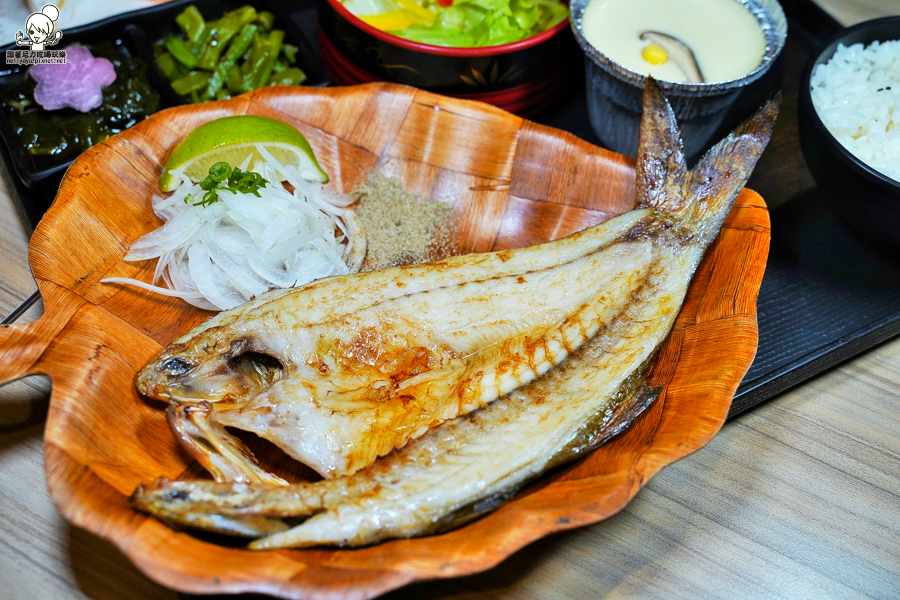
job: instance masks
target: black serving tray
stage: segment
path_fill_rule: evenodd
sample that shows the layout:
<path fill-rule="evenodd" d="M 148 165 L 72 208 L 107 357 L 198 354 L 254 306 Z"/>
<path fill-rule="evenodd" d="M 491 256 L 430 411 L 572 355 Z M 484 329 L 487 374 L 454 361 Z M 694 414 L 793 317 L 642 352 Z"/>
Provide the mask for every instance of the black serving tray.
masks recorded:
<path fill-rule="evenodd" d="M 758 299 L 759 343 L 756 358 L 738 389 L 729 412 L 729 418 L 747 410 L 789 388 L 900 333 L 900 251 L 875 245 L 847 229 L 833 214 L 821 192 L 814 185 L 770 209 L 772 237 L 769 256 Z M 780 160 L 788 163 L 800 156 L 796 108 L 800 70 L 817 48 L 844 27 L 809 0 L 785 0 L 781 2 L 788 18 L 788 44 L 771 69 L 759 82 L 742 93 L 712 141 L 720 139 L 779 90 L 785 96 L 776 132 L 790 132 L 773 141 L 765 153 L 777 157 L 766 164 L 765 155 L 747 185 L 752 189 L 762 190 L 764 199 L 771 201 L 766 192 L 778 190 Z M 563 106 L 541 122 L 568 131 L 592 143 L 602 145 L 590 129 L 581 89 Z M 803 162 L 789 177 L 811 178 Z"/>
<path fill-rule="evenodd" d="M 298 47 L 297 64 L 308 76 L 304 85 L 320 87 L 331 84 L 330 76 L 309 44 L 306 36 L 291 15 L 288 3 L 271 0 L 177 0 L 155 7 L 126 13 L 84 26 L 65 30 L 60 49 L 76 43 L 90 46 L 103 42 L 112 42 L 122 58 L 140 58 L 147 66 L 147 74 L 151 84 L 160 95 L 160 109 L 187 103 L 185 99 L 174 92 L 155 63 L 152 46 L 155 41 L 178 31 L 174 18 L 188 5 L 194 4 L 207 20 L 220 18 L 223 13 L 248 4 L 260 10 L 267 10 L 275 14 L 275 27 L 285 31 L 285 42 Z M 18 194 L 19 207 L 33 226 L 53 201 L 65 171 L 75 158 L 33 157 L 23 148 L 5 112 L 0 109 L 0 135 L 5 143 L 4 162 L 12 167 L 23 191 Z M 5 67 L 0 73 L 0 97 L 27 76 L 25 67 L 6 64 L 5 50 L 22 48 L 12 44 L 0 48 Z"/>
<path fill-rule="evenodd" d="M 729 416 L 735 416 L 816 374 L 900 333 L 900 257 L 858 238 L 836 219 L 811 181 L 802 159 L 796 132 L 796 101 L 800 69 L 820 43 L 843 27 L 809 0 L 784 0 L 783 5 L 789 21 L 788 44 L 767 75 L 741 95 L 715 139 L 723 135 L 780 89 L 784 95 L 783 110 L 773 140 L 753 175 L 748 186 L 759 191 L 771 203 L 772 239 L 769 257 L 758 300 L 759 345 L 757 355 L 736 394 Z M 590 128 L 584 94 L 583 71 L 577 70 L 578 75 L 560 105 L 538 121 L 570 132 L 594 144 L 600 145 Z M 9 172 L 9 156 L 4 156 L 0 164 L 27 221 L 35 224 L 42 213 L 39 203 Z M 316 17 L 314 0 L 298 0 L 286 16 L 303 32 L 314 47 Z M 786 182 L 805 179 L 810 182 L 800 193 L 772 202 L 772 198 Z M 783 163 L 796 163 L 794 172 L 787 176 L 779 172 Z M 568 58 L 580 65 L 581 55 Z"/>

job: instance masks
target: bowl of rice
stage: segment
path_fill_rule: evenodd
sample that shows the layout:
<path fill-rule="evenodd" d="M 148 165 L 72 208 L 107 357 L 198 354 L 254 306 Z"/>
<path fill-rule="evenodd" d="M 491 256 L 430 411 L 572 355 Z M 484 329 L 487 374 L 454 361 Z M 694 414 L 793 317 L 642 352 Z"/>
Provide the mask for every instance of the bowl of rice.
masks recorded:
<path fill-rule="evenodd" d="M 836 215 L 851 228 L 873 240 L 895 246 L 900 245 L 900 16 L 867 21 L 847 29 L 828 41 L 810 58 L 801 80 L 799 111 L 800 140 L 805 160 L 823 195 L 830 203 Z"/>

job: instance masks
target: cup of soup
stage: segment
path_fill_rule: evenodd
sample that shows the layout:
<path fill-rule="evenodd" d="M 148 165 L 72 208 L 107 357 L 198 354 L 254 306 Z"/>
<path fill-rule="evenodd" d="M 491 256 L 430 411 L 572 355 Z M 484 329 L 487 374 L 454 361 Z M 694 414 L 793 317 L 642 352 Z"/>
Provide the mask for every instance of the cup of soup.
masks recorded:
<path fill-rule="evenodd" d="M 741 89 L 760 78 L 769 68 L 782 49 L 787 35 L 787 20 L 777 0 L 573 0 L 571 4 L 571 24 L 575 37 L 585 54 L 587 101 L 592 128 L 603 144 L 614 151 L 631 156 L 636 155 L 643 89 L 648 75 L 658 80 L 673 108 L 683 135 L 686 155 L 691 158 L 703 151 Z"/>

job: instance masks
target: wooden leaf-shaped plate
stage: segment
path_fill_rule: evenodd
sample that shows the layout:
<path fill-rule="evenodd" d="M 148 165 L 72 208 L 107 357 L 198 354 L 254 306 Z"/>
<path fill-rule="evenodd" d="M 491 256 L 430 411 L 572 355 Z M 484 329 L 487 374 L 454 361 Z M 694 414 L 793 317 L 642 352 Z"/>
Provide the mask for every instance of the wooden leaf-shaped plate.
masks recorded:
<path fill-rule="evenodd" d="M 134 239 L 162 224 L 149 209 L 163 161 L 185 134 L 200 124 L 230 114 L 270 115 L 293 124 L 308 138 L 336 190 L 351 191 L 376 167 L 427 199 L 452 203 L 459 226 L 460 252 L 476 252 L 522 246 L 558 238 L 633 208 L 634 161 L 585 143 L 571 135 L 524 120 L 488 105 L 443 97 L 397 85 L 373 84 L 332 89 L 269 88 L 232 100 L 168 109 L 83 153 L 70 168 L 53 205 L 39 225 L 30 244 L 30 262 L 45 303 L 45 314 L 38 322 L 0 329 L 0 383 L 30 374 L 48 374 L 54 381 L 44 447 L 50 495 L 68 520 L 114 542 L 144 573 L 167 587 L 191 593 L 258 592 L 286 598 L 369 598 L 418 580 L 465 575 L 487 569 L 525 545 L 552 532 L 597 522 L 619 511 L 658 469 L 701 447 L 720 429 L 738 384 L 752 361 L 757 343 L 755 303 L 768 251 L 769 223 L 765 202 L 755 193 L 745 189 L 692 282 L 686 302 L 651 375 L 652 383 L 666 386 L 662 398 L 627 431 L 586 458 L 548 474 L 497 511 L 450 533 L 351 550 L 317 549 L 253 552 L 210 542 L 167 527 L 131 508 L 127 499 L 138 483 L 200 471 L 178 448 L 166 424 L 163 405 L 138 396 L 133 385 L 135 373 L 171 340 L 209 317 L 210 313 L 135 289 L 98 283 L 105 276 L 128 276 L 150 281 L 155 261 L 128 264 L 122 259 Z"/>

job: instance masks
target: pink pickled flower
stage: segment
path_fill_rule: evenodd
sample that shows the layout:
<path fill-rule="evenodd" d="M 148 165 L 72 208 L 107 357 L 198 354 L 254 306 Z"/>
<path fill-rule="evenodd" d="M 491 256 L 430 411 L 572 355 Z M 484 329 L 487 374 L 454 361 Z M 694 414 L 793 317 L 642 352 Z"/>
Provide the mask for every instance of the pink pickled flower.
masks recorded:
<path fill-rule="evenodd" d="M 70 46 L 67 51 L 65 64 L 36 64 L 28 71 L 37 84 L 34 95 L 35 101 L 48 111 L 69 107 L 85 113 L 101 105 L 103 99 L 102 88 L 111 84 L 117 77 L 112 63 L 107 58 L 94 58 L 89 49 L 83 46 Z"/>

